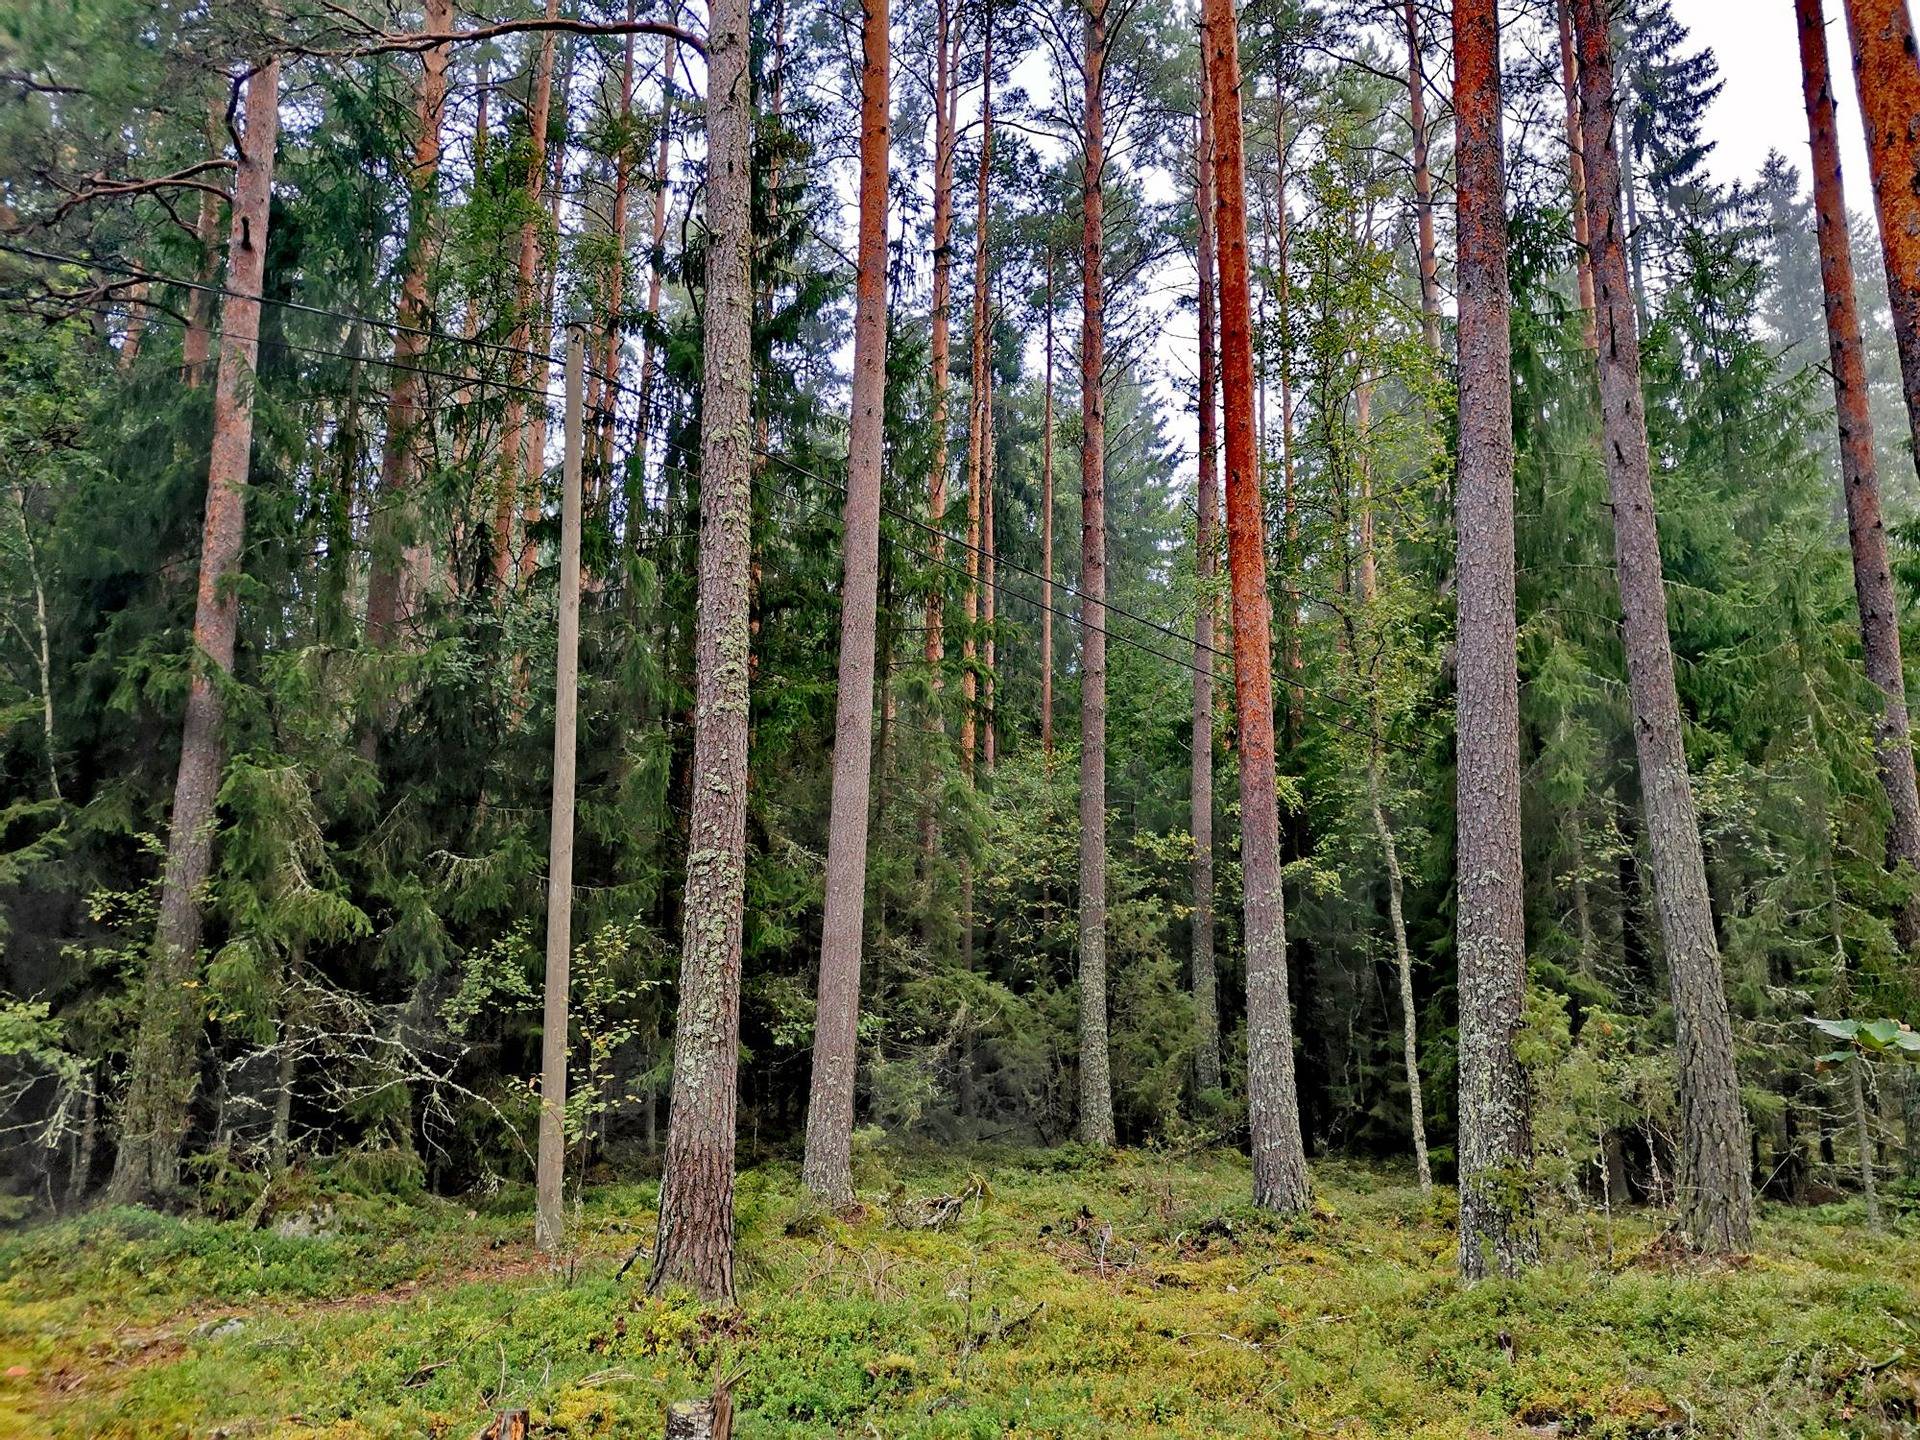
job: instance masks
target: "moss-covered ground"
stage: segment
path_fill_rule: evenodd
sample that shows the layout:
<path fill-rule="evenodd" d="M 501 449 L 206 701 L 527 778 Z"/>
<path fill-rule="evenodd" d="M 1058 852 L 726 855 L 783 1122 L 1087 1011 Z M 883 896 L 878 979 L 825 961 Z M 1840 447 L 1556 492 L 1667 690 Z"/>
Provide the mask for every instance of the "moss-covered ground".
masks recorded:
<path fill-rule="evenodd" d="M 1396 1177 L 1331 1163 L 1318 1168 L 1316 1213 L 1288 1222 L 1252 1210 L 1246 1162 L 1237 1157 L 1064 1152 L 865 1157 L 863 1214 L 826 1217 L 804 1201 L 792 1167 L 766 1166 L 741 1177 L 739 1311 L 645 1296 L 643 1259 L 617 1279 L 620 1263 L 653 1237 L 652 1184 L 591 1188 L 573 1219 L 577 1248 L 556 1271 L 531 1251 L 529 1214 L 510 1199 L 487 1207 L 341 1194 L 311 1224 L 221 1222 L 106 1209 L 0 1240 L 0 1435 L 470 1437 L 500 1408 L 528 1408 L 536 1436 L 658 1436 L 664 1404 L 733 1375 L 738 1440 L 809 1436 L 1852 1436 L 1920 1434 L 1920 1221 L 1871 1237 L 1856 1206 L 1764 1212 L 1755 1255 L 1734 1265 L 1700 1265 L 1677 1254 L 1658 1214 L 1547 1216 L 1545 1266 L 1519 1283 L 1457 1283 L 1450 1206 Z"/>

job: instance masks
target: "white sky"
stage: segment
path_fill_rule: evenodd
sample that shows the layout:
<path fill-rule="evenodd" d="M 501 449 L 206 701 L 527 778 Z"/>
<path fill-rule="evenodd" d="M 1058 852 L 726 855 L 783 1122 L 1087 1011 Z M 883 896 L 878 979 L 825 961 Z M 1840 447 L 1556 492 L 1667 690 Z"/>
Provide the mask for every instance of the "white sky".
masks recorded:
<path fill-rule="evenodd" d="M 1726 86 L 1705 117 L 1705 133 L 1718 144 L 1708 163 L 1715 177 L 1723 182 L 1753 179 L 1770 150 L 1777 150 L 1800 168 L 1804 184 L 1808 168 L 1808 138 L 1800 78 L 1798 41 L 1792 0 L 1674 0 L 1674 14 L 1692 33 L 1694 44 L 1712 46 Z M 1849 208 L 1860 213 L 1871 209 L 1867 165 L 1845 29 L 1837 0 L 1827 0 L 1829 61 L 1835 88 L 1842 145 L 1842 167 Z"/>

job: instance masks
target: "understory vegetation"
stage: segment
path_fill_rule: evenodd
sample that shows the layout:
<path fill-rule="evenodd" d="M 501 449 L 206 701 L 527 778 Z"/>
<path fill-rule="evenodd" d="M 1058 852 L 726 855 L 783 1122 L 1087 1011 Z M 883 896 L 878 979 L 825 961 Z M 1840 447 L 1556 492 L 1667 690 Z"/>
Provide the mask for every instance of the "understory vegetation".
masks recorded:
<path fill-rule="evenodd" d="M 739 1437 L 1335 1436 L 1847 1437 L 1912 1434 L 1920 1389 L 1920 1227 L 1904 1215 L 1879 1237 L 1864 1234 L 1858 1201 L 1761 1209 L 1754 1254 L 1730 1263 L 1686 1258 L 1662 1212 L 1557 1208 L 1547 1217 L 1544 1265 L 1524 1282 L 1464 1287 L 1455 1275 L 1452 1196 L 1423 1200 L 1411 1176 L 1337 1163 L 1317 1167 L 1314 1211 L 1285 1219 L 1249 1205 L 1247 1163 L 1236 1154 L 990 1150 L 947 1156 L 861 1144 L 855 1154 L 858 1209 L 836 1217 L 808 1198 L 791 1163 L 762 1163 L 740 1176 L 740 1309 L 646 1297 L 643 1259 L 617 1273 L 654 1234 L 653 1183 L 593 1183 L 583 1192 L 570 1249 L 554 1270 L 529 1245 L 530 1188 L 511 1186 L 478 1206 L 359 1185 L 350 1175 L 293 1175 L 257 1217 L 220 1221 L 105 1208 L 0 1243 L 0 1427 L 19 1434 L 95 1436 L 469 1437 L 499 1408 L 526 1408 L 539 1437 L 657 1435 L 663 1404 L 731 1379 Z"/>

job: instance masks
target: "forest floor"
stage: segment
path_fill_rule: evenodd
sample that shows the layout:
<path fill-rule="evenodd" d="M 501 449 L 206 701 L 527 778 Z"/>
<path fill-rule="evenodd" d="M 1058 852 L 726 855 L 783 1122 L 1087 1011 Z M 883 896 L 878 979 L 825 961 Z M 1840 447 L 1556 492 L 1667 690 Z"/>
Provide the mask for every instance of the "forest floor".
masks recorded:
<path fill-rule="evenodd" d="M 1252 1210 L 1246 1162 L 1231 1154 L 1098 1156 L 1067 1151 L 862 1155 L 862 1213 L 827 1217 L 805 1201 L 791 1165 L 750 1169 L 740 1181 L 740 1310 L 646 1298 L 642 1257 L 621 1280 L 615 1271 L 653 1236 L 654 1184 L 597 1186 L 571 1218 L 577 1249 L 556 1272 L 533 1253 L 524 1195 L 482 1207 L 342 1193 L 255 1226 L 109 1209 L 0 1238 L 0 1435 L 468 1438 L 501 1408 L 529 1408 L 535 1436 L 658 1436 L 664 1401 L 702 1394 L 722 1372 L 735 1381 L 737 1440 L 808 1436 L 1860 1436 L 1920 1434 L 1920 1216 L 1868 1236 L 1858 1205 L 1764 1212 L 1754 1257 L 1708 1266 L 1681 1258 L 1656 1214 L 1600 1215 L 1558 1212 L 1547 1221 L 1548 1264 L 1522 1282 L 1465 1289 L 1455 1280 L 1450 1196 L 1424 1200 L 1407 1179 L 1334 1162 L 1317 1166 L 1315 1214 L 1285 1222 Z"/>

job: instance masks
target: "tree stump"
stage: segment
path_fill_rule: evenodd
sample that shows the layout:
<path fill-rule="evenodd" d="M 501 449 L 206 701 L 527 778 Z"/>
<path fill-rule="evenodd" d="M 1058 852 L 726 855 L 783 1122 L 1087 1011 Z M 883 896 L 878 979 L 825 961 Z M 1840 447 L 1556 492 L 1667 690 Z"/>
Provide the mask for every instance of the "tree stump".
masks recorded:
<path fill-rule="evenodd" d="M 723 1390 L 706 1399 L 670 1402 L 667 1408 L 665 1434 L 666 1440 L 730 1440 L 732 1429 L 732 1411 L 730 1395 Z"/>
<path fill-rule="evenodd" d="M 530 1412 L 522 1409 L 502 1412 L 486 1425 L 475 1435 L 474 1440 L 526 1440 L 530 1432 Z"/>

